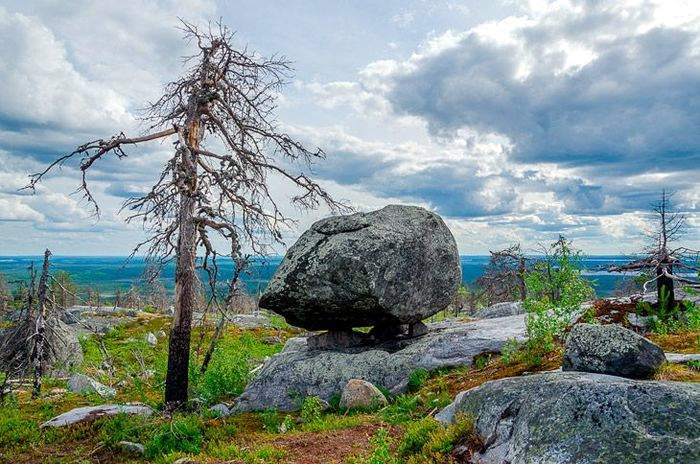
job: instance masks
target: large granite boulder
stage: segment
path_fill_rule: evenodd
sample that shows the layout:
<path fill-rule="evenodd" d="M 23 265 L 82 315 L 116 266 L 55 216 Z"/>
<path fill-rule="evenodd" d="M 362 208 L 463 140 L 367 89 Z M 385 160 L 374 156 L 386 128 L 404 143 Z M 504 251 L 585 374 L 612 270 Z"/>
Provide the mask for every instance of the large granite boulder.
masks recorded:
<path fill-rule="evenodd" d="M 443 309 L 449 304 L 461 281 L 461 270 L 458 252 L 454 238 L 440 216 L 419 207 L 390 205 L 378 211 L 328 218 L 314 223 L 288 251 L 260 300 L 260 306 L 283 315 L 290 324 L 311 330 L 338 329 L 367 326 L 391 326 L 416 323 Z"/>
<path fill-rule="evenodd" d="M 590 373 L 558 372 L 492 381 L 458 395 L 453 403 L 435 417 L 446 424 L 455 421 L 459 413 L 466 413 L 475 419 L 476 430 L 486 446 L 473 457 L 471 462 L 483 464 L 520 463 L 671 463 L 700 462 L 700 384 L 693 383 L 641 381 Z"/>
<path fill-rule="evenodd" d="M 604 325 L 580 323 L 575 325 L 567 337 L 562 369 L 566 371 L 578 371 L 599 373 L 639 379 L 651 378 L 666 359 L 663 351 L 660 347 L 638 334 L 617 324 Z"/>
<path fill-rule="evenodd" d="M 343 349 L 319 349 L 308 345 L 309 337 L 299 337 L 288 340 L 282 352 L 269 358 L 249 383 L 234 407 L 235 412 L 262 410 L 270 408 L 286 411 L 297 410 L 306 396 L 316 396 L 328 402 L 333 395 L 340 394 L 350 379 L 362 379 L 397 394 L 406 390 L 410 374 L 417 369 L 431 370 L 443 367 L 471 366 L 476 355 L 499 352 L 504 344 L 512 339 L 523 341 L 526 335 L 524 315 L 467 322 L 451 321 L 447 323 L 429 324 L 427 333 L 418 337 L 400 338 L 369 346 L 360 346 Z"/>

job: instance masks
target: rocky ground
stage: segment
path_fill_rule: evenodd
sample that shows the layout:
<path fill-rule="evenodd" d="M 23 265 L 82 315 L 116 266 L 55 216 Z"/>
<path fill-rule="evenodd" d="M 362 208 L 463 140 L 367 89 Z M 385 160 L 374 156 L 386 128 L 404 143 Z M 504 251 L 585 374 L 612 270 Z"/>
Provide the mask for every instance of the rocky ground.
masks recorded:
<path fill-rule="evenodd" d="M 530 320 L 519 303 L 498 304 L 463 318 L 443 318 L 461 277 L 455 240 L 440 217 L 421 208 L 392 205 L 378 211 L 317 221 L 289 250 L 259 303 L 312 333 L 290 326 L 280 317 L 265 313 L 235 316 L 221 338 L 205 373 L 199 369 L 213 333 L 213 319 L 202 317 L 192 337 L 189 405 L 174 415 L 165 415 L 161 405 L 167 360 L 169 317 L 126 310 L 75 308 L 60 325 L 65 352 L 54 358 L 69 361 L 45 380 L 42 397 L 31 399 L 27 383 L 11 382 L 0 410 L 0 456 L 3 462 L 304 463 L 391 464 L 494 463 L 700 462 L 700 313 L 694 305 L 685 309 L 685 319 L 662 320 L 637 314 L 637 300 L 597 300 L 569 309 L 549 307 Z M 549 337 L 532 338 L 533 321 L 556 326 L 545 330 Z"/>
<path fill-rule="evenodd" d="M 478 457 L 484 462 L 525 462 L 533 456 L 551 456 L 550 462 L 586 462 L 580 453 L 596 454 L 607 435 L 620 437 L 620 430 L 628 431 L 609 452 L 611 456 L 623 457 L 631 444 L 651 462 L 660 462 L 661 451 L 682 463 L 697 448 L 698 430 L 691 428 L 697 413 L 699 372 L 685 365 L 664 363 L 652 374 L 656 380 L 635 380 L 602 374 L 557 373 L 565 356 L 563 346 L 535 367 L 523 361 L 507 362 L 497 353 L 509 338 L 523 337 L 523 315 L 470 321 L 450 320 L 428 325 L 431 331 L 415 340 L 405 340 L 398 346 L 386 345 L 369 354 L 308 349 L 307 335 L 284 324 L 279 318 L 242 318 L 240 327 L 230 326 L 224 343 L 235 350 L 247 343 L 245 375 L 216 394 L 212 379 L 196 383 L 197 410 L 170 420 L 159 413 L 165 364 L 167 317 L 142 313 L 100 315 L 85 313 L 88 323 L 115 319 L 102 332 L 81 334 L 84 359 L 78 371 L 100 384 L 81 384 L 70 377 L 45 381 L 43 398 L 31 400 L 27 387 L 17 386 L 10 402 L 2 407 L 0 422 L 0 455 L 5 462 L 173 462 L 189 455 L 192 462 L 281 462 L 302 463 L 357 462 L 381 449 L 383 439 L 394 462 L 408 462 L 399 450 L 431 415 L 449 424 L 459 410 L 476 416 L 475 429 L 489 446 L 480 445 Z M 320 389 L 307 391 L 330 401 L 319 410 L 282 413 L 267 411 L 236 413 L 222 418 L 207 408 L 222 400 L 227 407 L 252 409 L 250 399 L 269 369 L 282 369 L 290 385 L 267 385 L 281 390 L 304 380 L 304 372 L 320 375 L 324 357 L 347 357 L 348 372 L 326 371 L 326 384 L 308 376 L 305 385 L 328 385 L 328 391 L 340 392 L 346 379 L 368 375 L 389 399 L 389 405 L 344 412 L 335 396 Z M 648 335 L 668 353 L 700 353 L 700 333 Z M 595 304 L 604 321 L 625 305 Z M 402 373 L 386 385 L 374 376 L 379 372 Z M 235 376 L 224 367 L 215 367 L 216 376 Z M 548 416 L 546 429 L 535 427 L 544 413 Z M 84 423 L 65 427 L 65 423 L 82 415 Z M 383 359 L 365 366 L 359 361 L 362 357 Z M 249 376 L 252 380 L 240 400 L 236 392 L 241 393 Z M 641 439 L 650 434 L 660 437 L 652 443 Z M 450 462 L 452 455 L 425 462 Z M 673 428 L 673 433 L 660 432 L 660 425 Z M 556 371 L 545 375 L 527 375 L 536 371 Z M 393 394 L 384 388 L 401 385 Z M 301 397 L 292 409 L 305 405 Z M 618 410 L 609 408 L 616 404 L 624 405 Z M 110 356 L 106 360 L 100 343 Z M 121 414 L 109 417 L 112 409 Z"/>

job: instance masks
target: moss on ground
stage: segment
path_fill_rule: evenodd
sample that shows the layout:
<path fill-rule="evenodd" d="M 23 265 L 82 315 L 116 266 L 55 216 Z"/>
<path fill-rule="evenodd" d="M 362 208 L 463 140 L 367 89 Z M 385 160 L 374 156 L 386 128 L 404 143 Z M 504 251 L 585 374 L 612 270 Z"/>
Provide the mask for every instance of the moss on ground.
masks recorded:
<path fill-rule="evenodd" d="M 540 356 L 537 364 L 515 346 L 504 356 L 494 354 L 480 357 L 473 366 L 442 370 L 436 372 L 416 371 L 411 377 L 409 393 L 391 397 L 389 406 L 376 411 L 339 411 L 336 400 L 329 411 L 322 412 L 314 400 L 307 400 L 304 412 L 289 414 L 272 411 L 241 414 L 223 418 L 214 417 L 207 408 L 210 404 L 231 400 L 243 390 L 252 370 L 266 357 L 279 351 L 285 340 L 298 333 L 279 319 L 275 319 L 272 328 L 247 330 L 229 327 L 219 344 L 207 374 L 191 373 L 191 396 L 198 399 L 198 409 L 168 418 L 159 413 L 151 417 L 118 416 L 68 428 L 41 430 L 39 424 L 74 407 L 111 402 L 143 402 L 160 411 L 167 357 L 167 339 L 160 339 L 154 348 L 144 340 L 147 332 L 168 331 L 169 319 L 148 314 L 114 329 L 101 337 L 91 336 L 82 340 L 85 356 L 80 371 L 118 389 L 117 397 L 111 400 L 65 392 L 66 380 L 45 379 L 42 398 L 32 400 L 28 388 L 20 388 L 0 409 L 0 462 L 29 463 L 69 463 L 78 462 L 166 464 L 187 456 L 195 462 L 272 463 L 435 463 L 456 461 L 455 447 L 467 453 L 481 446 L 468 417 L 449 429 L 440 426 L 430 417 L 453 400 L 455 394 L 488 381 L 534 371 L 555 369 L 561 365 L 562 347 Z M 650 337 L 667 351 L 696 352 L 700 349 L 699 332 Z M 668 380 L 699 381 L 699 371 L 695 368 L 668 364 L 658 374 L 658 378 Z M 210 328 L 203 333 L 196 330 L 193 336 L 192 366 L 198 366 L 214 329 Z M 123 440 L 144 444 L 145 456 L 132 456 L 120 449 L 118 443 Z"/>

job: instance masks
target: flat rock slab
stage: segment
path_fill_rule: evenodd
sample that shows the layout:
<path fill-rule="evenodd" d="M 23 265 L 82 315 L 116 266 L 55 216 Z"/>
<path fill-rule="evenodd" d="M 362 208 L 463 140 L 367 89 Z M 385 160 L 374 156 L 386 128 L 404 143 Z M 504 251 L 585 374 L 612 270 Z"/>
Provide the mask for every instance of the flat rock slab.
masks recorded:
<path fill-rule="evenodd" d="M 150 416 L 154 412 L 150 407 L 143 405 L 130 405 L 104 404 L 106 405 L 80 407 L 69 411 L 49 420 L 41 425 L 41 428 L 50 427 L 61 427 L 81 423 L 90 422 L 98 419 L 104 417 L 114 416 L 120 414 Z"/>
<path fill-rule="evenodd" d="M 455 401 L 437 415 L 437 419 L 445 423 L 454 422 L 462 412 L 475 418 L 476 431 L 484 441 L 486 448 L 471 459 L 481 464 L 522 463 L 651 463 L 670 462 L 681 463 L 700 462 L 700 383 L 643 381 L 592 373 L 555 372 L 492 381 L 457 395 Z"/>
<path fill-rule="evenodd" d="M 689 362 L 694 362 L 696 361 L 700 362 L 700 353 L 693 353 L 689 354 L 683 353 L 665 353 L 666 360 L 670 363 L 679 364 L 685 364 Z"/>
<path fill-rule="evenodd" d="M 267 328 L 272 326 L 269 318 L 263 314 L 235 314 L 230 318 L 231 323 L 241 328 L 246 329 Z"/>
<path fill-rule="evenodd" d="M 269 358 L 248 385 L 234 407 L 235 412 L 262 410 L 273 408 L 283 411 L 298 410 L 302 400 L 308 396 L 317 396 L 327 401 L 335 394 L 339 394 L 350 379 L 362 379 L 396 393 L 405 391 L 410 373 L 420 368 L 431 370 L 443 367 L 470 366 L 477 354 L 498 352 L 509 339 L 525 340 L 525 320 L 523 315 L 509 317 L 489 319 L 470 322 L 455 322 L 430 326 L 429 332 L 423 336 L 389 342 L 370 347 L 341 350 L 322 350 L 309 348 L 304 337 L 290 339 L 281 353 Z"/>

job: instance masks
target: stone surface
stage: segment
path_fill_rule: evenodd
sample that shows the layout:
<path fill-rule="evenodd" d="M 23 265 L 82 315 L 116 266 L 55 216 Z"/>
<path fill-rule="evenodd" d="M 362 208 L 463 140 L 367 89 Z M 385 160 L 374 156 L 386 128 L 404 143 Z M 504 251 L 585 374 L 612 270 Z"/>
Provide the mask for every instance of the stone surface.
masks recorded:
<path fill-rule="evenodd" d="M 90 422 L 102 417 L 113 416 L 120 414 L 137 415 L 150 416 L 154 412 L 149 406 L 133 404 L 126 405 L 106 404 L 104 405 L 79 407 L 62 414 L 42 424 L 40 428 L 51 427 L 59 427 L 71 425 L 79 423 Z"/>
<path fill-rule="evenodd" d="M 153 347 L 157 346 L 158 340 L 156 336 L 156 335 L 151 332 L 150 332 L 146 334 L 145 339 L 148 344 Z"/>
<path fill-rule="evenodd" d="M 225 417 L 231 414 L 230 408 L 225 404 L 223 403 L 219 403 L 210 407 L 209 410 L 216 415 L 220 417 Z"/>
<path fill-rule="evenodd" d="M 346 409 L 367 408 L 376 408 L 385 406 L 389 403 L 383 393 L 373 384 L 364 380 L 358 379 L 350 379 L 345 386 L 342 391 L 339 407 Z"/>
<path fill-rule="evenodd" d="M 685 364 L 691 362 L 700 362 L 700 353 L 684 354 L 686 353 L 665 353 L 666 360 L 670 363 L 679 364 Z"/>
<path fill-rule="evenodd" d="M 483 353 L 498 352 L 509 339 L 524 340 L 525 335 L 524 315 L 467 322 L 454 322 L 428 325 L 429 331 L 425 336 L 390 341 L 373 346 L 342 350 L 316 350 L 309 348 L 306 336 L 289 339 L 280 353 L 268 359 L 247 386 L 234 407 L 234 411 L 264 410 L 270 408 L 287 411 L 300 408 L 300 400 L 308 396 L 317 396 L 327 401 L 335 394 L 339 394 L 350 379 L 363 379 L 398 394 L 406 389 L 409 375 L 418 368 L 432 370 L 441 367 L 471 365 L 475 356 Z"/>
<path fill-rule="evenodd" d="M 455 401 L 437 415 L 437 419 L 445 423 L 454 422 L 457 413 L 466 413 L 475 418 L 476 432 L 484 439 L 485 449 L 472 460 L 481 464 L 522 463 L 670 463 L 700 462 L 700 384 L 673 382 L 641 381 L 599 374 L 566 372 L 533 375 L 492 381 L 458 395 Z"/>
<path fill-rule="evenodd" d="M 103 384 L 92 378 L 83 374 L 73 374 L 68 381 L 68 390 L 75 393 L 85 394 L 88 393 L 96 393 L 103 397 L 114 397 L 116 394 L 116 390 Z"/>
<path fill-rule="evenodd" d="M 136 455 L 143 455 L 145 452 L 145 448 L 143 444 L 126 441 L 121 441 L 116 444 L 120 449 L 126 453 Z"/>
<path fill-rule="evenodd" d="M 290 324 L 312 330 L 335 329 L 381 325 L 395 325 L 418 322 L 444 308 L 449 304 L 461 281 L 460 261 L 454 237 L 439 216 L 419 207 L 391 205 L 377 211 L 329 218 L 316 222 L 288 251 L 260 300 L 260 306 L 283 315 Z"/>
<path fill-rule="evenodd" d="M 473 315 L 474 317 L 482 319 L 504 317 L 515 315 L 524 314 L 525 312 L 522 302 L 507 302 L 499 303 L 483 308 L 478 309 Z"/>
<path fill-rule="evenodd" d="M 336 331 L 330 331 L 312 335 L 307 338 L 307 344 L 310 349 L 331 349 L 356 347 L 365 345 L 371 341 L 371 337 L 368 334 L 351 330 L 338 330 Z"/>
<path fill-rule="evenodd" d="M 239 327 L 244 329 L 267 328 L 271 326 L 269 318 L 263 314 L 236 314 L 231 317 L 231 322 L 235 325 Z"/>
<path fill-rule="evenodd" d="M 637 333 L 616 324 L 602 325 L 581 323 L 575 325 L 571 330 L 566 341 L 566 347 L 562 367 L 563 371 L 576 371 L 600 373 L 640 379 L 650 378 L 666 359 L 662 349 Z"/>

